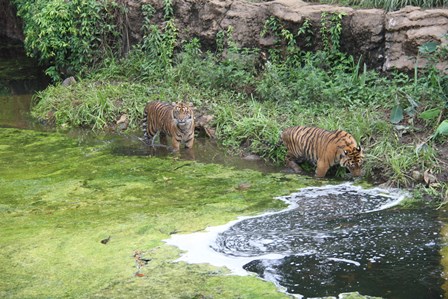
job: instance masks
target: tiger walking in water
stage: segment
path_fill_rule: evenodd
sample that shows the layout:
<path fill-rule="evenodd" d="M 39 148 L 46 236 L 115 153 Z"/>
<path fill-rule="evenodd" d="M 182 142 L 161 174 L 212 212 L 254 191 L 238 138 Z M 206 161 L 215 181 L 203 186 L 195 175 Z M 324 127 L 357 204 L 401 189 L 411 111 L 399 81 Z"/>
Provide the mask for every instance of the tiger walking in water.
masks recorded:
<path fill-rule="evenodd" d="M 145 142 L 150 145 L 154 145 L 154 139 L 157 134 L 159 134 L 161 143 L 166 143 L 166 135 L 171 137 L 172 145 L 174 151 L 178 151 L 182 142 L 185 143 L 185 148 L 192 148 L 194 143 L 194 130 L 195 126 L 194 121 L 194 113 L 192 108 L 192 104 L 187 104 L 182 102 L 170 104 L 158 101 L 154 101 L 146 104 L 144 111 L 144 118 L 142 126 L 144 133 Z"/>
<path fill-rule="evenodd" d="M 316 172 L 316 177 L 320 178 L 324 177 L 331 166 L 338 164 L 349 169 L 353 176 L 361 176 L 361 168 L 364 156 L 362 148 L 358 146 L 355 139 L 348 133 L 342 130 L 329 131 L 315 127 L 296 126 L 287 128 L 281 133 L 281 138 L 287 149 L 285 161 L 287 166 L 293 169 L 296 173 L 301 172 L 300 168 L 297 163 L 301 163 L 307 160 L 317 165 Z"/>

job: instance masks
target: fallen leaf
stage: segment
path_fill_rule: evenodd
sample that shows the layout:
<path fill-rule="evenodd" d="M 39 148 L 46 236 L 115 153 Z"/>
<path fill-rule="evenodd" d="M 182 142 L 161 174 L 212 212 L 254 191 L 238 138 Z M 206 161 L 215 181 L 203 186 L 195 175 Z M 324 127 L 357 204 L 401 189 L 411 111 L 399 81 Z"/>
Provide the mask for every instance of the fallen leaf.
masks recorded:
<path fill-rule="evenodd" d="M 425 171 L 423 175 L 423 178 L 427 186 L 435 186 L 433 185 L 437 184 L 437 178 L 432 174 L 431 174 L 429 169 L 425 170 Z"/>

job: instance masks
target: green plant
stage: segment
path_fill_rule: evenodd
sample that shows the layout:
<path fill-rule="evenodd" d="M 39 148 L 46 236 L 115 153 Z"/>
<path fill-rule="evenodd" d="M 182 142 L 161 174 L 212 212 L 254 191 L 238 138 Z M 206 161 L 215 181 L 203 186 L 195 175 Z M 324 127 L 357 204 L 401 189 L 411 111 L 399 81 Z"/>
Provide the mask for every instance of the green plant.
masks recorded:
<path fill-rule="evenodd" d="M 71 1 L 52 0 L 48 1 L 38 0 L 33 2 L 20 0 L 14 0 L 19 15 L 24 21 L 25 45 L 28 55 L 37 58 L 42 64 L 47 66 L 47 74 L 55 81 L 59 81 L 62 77 L 70 75 L 82 75 L 90 68 L 97 66 L 105 56 L 122 55 L 121 28 L 126 25 L 120 20 L 126 19 L 121 17 L 125 12 L 125 8 L 114 1 L 75 0 Z"/>
<path fill-rule="evenodd" d="M 343 13 L 333 13 L 321 12 L 321 23 L 320 32 L 322 40 L 323 46 L 324 51 L 331 53 L 339 52 L 340 44 L 340 39 L 342 32 L 342 18 L 347 14 Z"/>
<path fill-rule="evenodd" d="M 435 129 L 434 134 L 429 138 L 433 139 L 442 135 L 448 135 L 448 119 L 442 120 L 448 109 L 448 75 L 437 68 L 437 63 L 446 58 L 446 54 L 448 53 L 448 46 L 432 41 L 430 41 L 419 47 L 419 55 L 427 59 L 428 63 L 426 72 L 427 80 L 427 85 L 434 90 L 440 100 L 435 102 L 435 107 L 431 107 L 427 110 L 421 113 L 420 117 L 428 121 L 435 121 Z"/>
<path fill-rule="evenodd" d="M 269 49 L 270 56 L 270 60 L 274 62 L 278 62 L 284 59 L 296 59 L 301 49 L 297 47 L 297 43 L 296 38 L 300 35 L 304 35 L 305 43 L 310 43 L 310 36 L 308 35 L 310 31 L 310 25 L 309 20 L 305 20 L 301 27 L 299 29 L 297 35 L 296 35 L 283 24 L 277 17 L 271 16 L 265 22 L 263 28 L 260 33 L 261 38 L 270 35 L 276 39 L 276 43 L 274 47 Z"/>

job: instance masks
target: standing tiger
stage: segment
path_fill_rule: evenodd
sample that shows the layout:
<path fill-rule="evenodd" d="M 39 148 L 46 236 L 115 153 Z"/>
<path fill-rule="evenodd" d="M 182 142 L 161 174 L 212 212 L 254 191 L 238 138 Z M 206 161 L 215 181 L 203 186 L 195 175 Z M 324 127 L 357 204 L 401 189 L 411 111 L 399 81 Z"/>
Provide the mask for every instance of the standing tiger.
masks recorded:
<path fill-rule="evenodd" d="M 173 150 L 178 152 L 181 142 L 184 142 L 186 148 L 192 148 L 194 141 L 194 115 L 191 102 L 189 105 L 182 102 L 170 104 L 158 101 L 146 103 L 144 111 L 144 118 L 142 126 L 144 133 L 145 141 L 149 144 L 153 145 L 155 136 L 159 133 L 161 143 L 166 143 L 166 135 L 171 136 Z"/>
<path fill-rule="evenodd" d="M 317 165 L 316 172 L 316 177 L 321 178 L 325 176 L 329 168 L 334 165 L 339 164 L 344 167 L 348 168 L 353 176 L 361 176 L 361 167 L 363 160 L 363 152 L 360 146 L 358 146 L 354 138 L 348 133 L 342 130 L 329 131 L 315 127 L 296 126 L 287 128 L 281 133 L 281 139 L 287 148 L 287 152 L 285 161 L 287 166 L 291 167 L 296 172 L 300 172 L 300 168 L 296 162 L 301 163 L 307 160 Z"/>

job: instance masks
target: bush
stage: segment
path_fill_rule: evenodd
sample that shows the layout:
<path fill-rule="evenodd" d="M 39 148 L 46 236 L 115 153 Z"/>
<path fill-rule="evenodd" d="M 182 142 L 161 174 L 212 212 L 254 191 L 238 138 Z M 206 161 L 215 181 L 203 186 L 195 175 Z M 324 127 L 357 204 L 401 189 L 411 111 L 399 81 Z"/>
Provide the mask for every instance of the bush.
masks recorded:
<path fill-rule="evenodd" d="M 59 0 L 38 0 L 34 1 L 18 0 L 13 0 L 18 10 L 18 14 L 24 21 L 25 46 L 28 54 L 36 58 L 44 65 L 48 66 L 46 73 L 55 81 L 59 81 L 61 76 L 82 75 L 88 70 L 95 67 L 103 58 L 112 55 L 119 55 L 122 50 L 121 34 L 122 24 L 119 20 L 125 9 L 112 0 L 95 1 L 91 0 L 73 0 L 69 1 Z"/>

